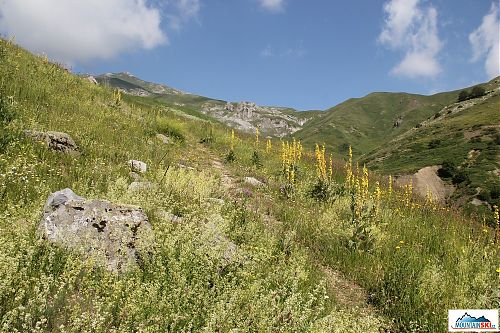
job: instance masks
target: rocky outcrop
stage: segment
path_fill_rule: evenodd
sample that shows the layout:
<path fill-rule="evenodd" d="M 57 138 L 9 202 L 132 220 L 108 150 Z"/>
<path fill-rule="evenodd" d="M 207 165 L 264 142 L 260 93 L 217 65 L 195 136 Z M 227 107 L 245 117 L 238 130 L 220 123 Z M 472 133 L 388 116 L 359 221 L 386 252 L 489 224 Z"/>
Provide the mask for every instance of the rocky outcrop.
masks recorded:
<path fill-rule="evenodd" d="M 229 102 L 224 105 L 218 103 L 208 102 L 202 105 L 202 112 L 210 116 L 215 118 L 229 126 L 234 127 L 240 130 L 248 132 L 253 132 L 258 127 L 263 134 L 281 137 L 291 134 L 301 129 L 308 119 L 294 116 L 292 112 L 286 112 L 284 108 L 270 107 L 259 106 L 252 102 L 243 102 L 233 103 Z"/>
<path fill-rule="evenodd" d="M 60 152 L 74 155 L 79 153 L 79 148 L 76 144 L 74 140 L 68 134 L 61 132 L 56 132 L 52 131 L 44 132 L 28 130 L 24 131 L 25 135 L 37 141 L 43 142 L 49 149 Z"/>
<path fill-rule="evenodd" d="M 100 265 L 113 272 L 121 272 L 140 265 L 148 254 L 154 240 L 152 229 L 144 212 L 139 207 L 114 204 L 104 200 L 87 200 L 75 194 L 72 190 L 67 188 L 63 190 L 52 193 L 47 200 L 38 230 L 42 237 L 48 241 L 79 253 L 84 259 L 93 258 Z"/>

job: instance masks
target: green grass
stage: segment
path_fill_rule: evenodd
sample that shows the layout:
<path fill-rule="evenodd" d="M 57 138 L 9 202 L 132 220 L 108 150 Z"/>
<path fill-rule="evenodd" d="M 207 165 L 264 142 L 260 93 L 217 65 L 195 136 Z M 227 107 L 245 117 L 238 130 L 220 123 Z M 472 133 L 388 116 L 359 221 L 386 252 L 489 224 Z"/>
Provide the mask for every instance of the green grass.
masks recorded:
<path fill-rule="evenodd" d="M 493 173 L 500 168 L 500 151 L 498 142 L 500 118 L 500 95 L 496 94 L 484 102 L 454 114 L 446 115 L 421 127 L 396 138 L 384 146 L 363 157 L 363 161 L 367 162 L 369 167 L 377 169 L 386 174 L 393 174 L 412 173 L 423 167 L 431 165 L 439 165 L 446 161 L 453 163 L 457 168 L 467 176 L 467 180 L 456 185 L 457 189 L 454 194 L 454 199 L 471 198 L 476 194 L 477 188 L 481 188 L 480 193 L 485 196 L 490 205 L 500 205 L 499 197 L 489 195 L 494 189 L 500 187 L 500 179 Z M 476 150 L 477 156 L 469 158 L 469 153 Z M 483 208 L 479 213 L 489 214 L 488 210 Z M 471 137 L 465 137 L 469 132 Z M 384 157 L 381 161 L 376 159 Z M 469 205 L 469 209 L 475 208 Z"/>
<path fill-rule="evenodd" d="M 344 153 L 344 145 L 351 145 L 358 156 L 369 152 L 416 125 L 433 114 L 442 107 L 452 102 L 456 97 L 454 92 L 425 96 L 402 93 L 373 93 L 361 98 L 352 98 L 326 111 L 306 124 L 303 129 L 293 134 L 298 138 L 302 139 L 305 144 L 310 145 L 320 142 L 337 152 Z M 399 128 L 392 125 L 400 115 L 403 120 Z"/>
<path fill-rule="evenodd" d="M 254 148 L 252 136 L 239 133 L 235 149 L 236 161 L 222 168 L 233 179 L 232 190 L 226 187 L 220 170 L 214 168 L 214 161 L 222 161 L 229 150 L 229 128 L 197 117 L 193 106 L 172 106 L 153 99 L 124 96 L 123 103 L 116 105 L 111 88 L 94 85 L 5 41 L 0 39 L 0 99 L 2 132 L 0 138 L 0 332 L 228 332 L 237 330 L 247 332 L 376 332 L 385 328 L 395 332 L 446 332 L 447 310 L 451 308 L 495 308 L 500 307 L 497 272 L 499 260 L 498 244 L 493 244 L 494 231 L 456 213 L 430 207 L 405 207 L 399 194 L 384 198 L 378 218 L 367 218 L 368 233 L 373 242 L 364 250 L 355 250 L 350 244 L 356 231 L 352 221 L 350 197 L 343 187 L 344 169 L 336 164 L 334 169 L 335 195 L 331 201 L 319 202 L 311 198 L 310 192 L 316 182 L 314 157 L 308 150 L 299 164 L 293 194 L 287 199 L 279 191 L 285 181 L 281 173 L 280 143 L 273 140 L 273 151 L 267 155 L 263 146 Z M 122 275 L 116 275 L 79 258 L 76 254 L 39 239 L 36 230 L 46 198 L 52 192 L 69 186 L 79 195 L 142 206 L 149 218 L 155 235 L 155 249 L 143 267 Z M 81 156 L 62 155 L 28 139 L 21 133 L 26 129 L 63 131 L 71 135 L 82 150 Z M 367 291 L 372 309 L 364 302 L 357 308 L 342 301 L 339 288 L 325 273 L 325 268 L 338 272 Z M 130 159 L 140 159 L 148 164 L 147 180 L 153 183 L 153 189 L 131 192 L 127 189 L 131 181 L 126 163 Z M 253 176 L 265 181 L 267 186 L 257 189 L 243 183 L 243 176 Z M 237 246 L 237 254 L 228 262 L 223 254 L 229 241 Z M 158 131 L 175 137 L 172 144 L 165 145 L 154 137 Z M 165 211 L 182 216 L 184 222 L 175 224 L 168 221 Z M 262 167 L 251 165 L 255 148 L 259 151 Z M 178 168 L 179 162 L 194 169 Z"/>

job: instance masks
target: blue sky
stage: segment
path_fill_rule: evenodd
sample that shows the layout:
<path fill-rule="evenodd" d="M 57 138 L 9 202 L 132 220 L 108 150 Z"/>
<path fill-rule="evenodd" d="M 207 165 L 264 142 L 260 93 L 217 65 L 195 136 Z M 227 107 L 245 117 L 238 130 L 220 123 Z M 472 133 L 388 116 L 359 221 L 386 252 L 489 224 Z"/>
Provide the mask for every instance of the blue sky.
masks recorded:
<path fill-rule="evenodd" d="M 322 0 L 181 0 L 152 1 L 132 0 L 66 0 L 34 0 L 29 3 L 16 0 L 3 0 L 0 4 L 0 32 L 5 36 L 14 36 L 17 43 L 37 53 L 45 53 L 52 59 L 69 64 L 75 72 L 98 73 L 128 71 L 145 80 L 162 83 L 188 92 L 231 101 L 253 101 L 262 105 L 290 106 L 301 110 L 329 108 L 351 97 L 360 97 L 374 91 L 400 91 L 427 94 L 459 88 L 487 80 L 499 74 L 498 44 L 499 34 L 498 1 L 484 0 L 392 0 L 388 1 L 356 0 L 344 1 Z"/>

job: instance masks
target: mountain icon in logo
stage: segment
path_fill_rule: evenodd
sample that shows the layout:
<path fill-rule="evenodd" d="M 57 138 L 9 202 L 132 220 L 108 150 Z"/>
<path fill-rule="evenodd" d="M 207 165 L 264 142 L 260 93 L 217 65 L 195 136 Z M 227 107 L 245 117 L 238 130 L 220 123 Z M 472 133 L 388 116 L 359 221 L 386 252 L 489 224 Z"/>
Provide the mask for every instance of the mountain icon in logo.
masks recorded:
<path fill-rule="evenodd" d="M 487 319 L 483 316 L 477 318 L 470 315 L 466 312 L 462 317 L 458 318 L 456 322 L 456 326 L 458 327 L 463 326 L 459 324 L 461 323 L 482 323 L 489 322 L 491 321 Z"/>
<path fill-rule="evenodd" d="M 458 331 L 493 332 L 491 331 L 498 332 L 498 309 L 490 310 L 486 309 L 468 310 L 456 310 L 449 310 L 449 316 L 448 320 L 449 326 L 449 331 Z"/>

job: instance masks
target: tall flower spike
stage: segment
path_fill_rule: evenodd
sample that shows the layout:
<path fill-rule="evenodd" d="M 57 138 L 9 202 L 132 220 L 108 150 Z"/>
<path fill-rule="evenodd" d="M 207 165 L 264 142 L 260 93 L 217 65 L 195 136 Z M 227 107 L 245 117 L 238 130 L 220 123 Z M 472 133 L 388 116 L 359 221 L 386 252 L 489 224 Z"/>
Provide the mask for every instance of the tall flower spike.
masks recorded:
<path fill-rule="evenodd" d="M 392 177 L 392 175 L 389 175 L 388 184 L 388 195 L 391 196 L 393 191 L 392 182 L 393 182 Z"/>
<path fill-rule="evenodd" d="M 330 154 L 329 159 L 329 177 L 330 181 L 332 180 L 333 172 L 333 159 L 332 154 Z"/>
<path fill-rule="evenodd" d="M 494 205 L 493 208 L 493 217 L 496 224 L 495 241 L 495 243 L 498 243 L 500 240 L 500 218 L 498 206 Z"/>
<path fill-rule="evenodd" d="M 380 184 L 379 181 L 376 181 L 375 188 L 374 196 L 375 202 L 375 215 L 378 215 L 380 210 L 381 192 Z"/>
<path fill-rule="evenodd" d="M 231 135 L 230 140 L 231 150 L 234 150 L 235 136 L 234 129 L 231 130 Z"/>
<path fill-rule="evenodd" d="M 266 153 L 269 154 L 272 148 L 271 138 L 270 140 L 268 137 L 266 144 Z"/>
<path fill-rule="evenodd" d="M 369 185 L 369 177 L 368 170 L 364 164 L 363 166 L 362 185 L 362 195 L 364 199 L 367 199 L 368 197 Z"/>

